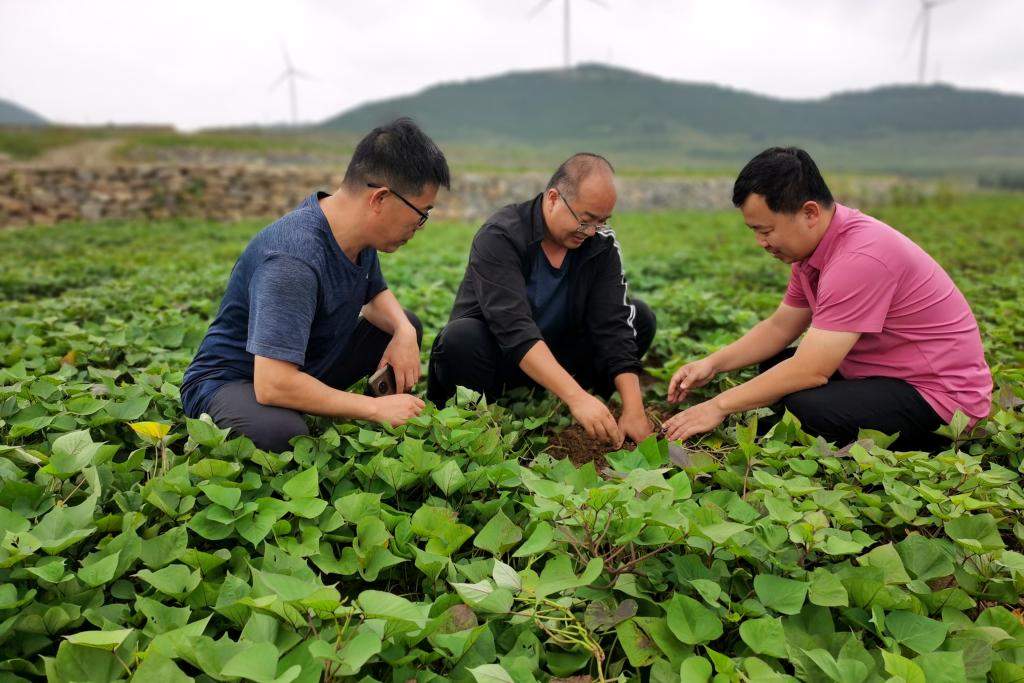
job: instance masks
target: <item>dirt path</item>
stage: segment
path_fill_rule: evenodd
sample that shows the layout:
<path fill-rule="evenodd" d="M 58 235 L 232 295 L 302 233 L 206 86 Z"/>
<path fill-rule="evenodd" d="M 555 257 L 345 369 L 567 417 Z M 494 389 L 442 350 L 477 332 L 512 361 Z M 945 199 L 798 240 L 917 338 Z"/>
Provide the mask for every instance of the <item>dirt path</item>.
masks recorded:
<path fill-rule="evenodd" d="M 122 144 L 122 140 L 116 139 L 86 140 L 69 145 L 48 150 L 35 159 L 31 160 L 31 165 L 46 166 L 91 166 L 108 164 L 113 161 L 115 151 Z"/>

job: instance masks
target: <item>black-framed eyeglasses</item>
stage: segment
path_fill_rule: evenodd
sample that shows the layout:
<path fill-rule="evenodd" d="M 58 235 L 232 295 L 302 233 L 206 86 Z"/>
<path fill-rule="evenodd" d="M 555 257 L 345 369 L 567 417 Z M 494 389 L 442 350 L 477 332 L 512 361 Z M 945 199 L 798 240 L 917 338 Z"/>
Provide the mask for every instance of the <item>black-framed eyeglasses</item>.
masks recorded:
<path fill-rule="evenodd" d="M 576 232 L 585 236 L 595 235 L 598 230 L 609 229 L 610 225 L 606 222 L 600 223 L 589 223 L 582 220 L 569 204 L 559 190 L 558 195 L 561 199 L 574 218 L 579 223 Z M 592 230 L 594 232 L 588 232 Z"/>
<path fill-rule="evenodd" d="M 421 210 L 392 188 L 372 183 L 367 183 L 367 187 L 374 189 L 386 189 L 419 215 L 418 227 L 423 226 L 429 218 L 429 210 L 425 212 Z"/>

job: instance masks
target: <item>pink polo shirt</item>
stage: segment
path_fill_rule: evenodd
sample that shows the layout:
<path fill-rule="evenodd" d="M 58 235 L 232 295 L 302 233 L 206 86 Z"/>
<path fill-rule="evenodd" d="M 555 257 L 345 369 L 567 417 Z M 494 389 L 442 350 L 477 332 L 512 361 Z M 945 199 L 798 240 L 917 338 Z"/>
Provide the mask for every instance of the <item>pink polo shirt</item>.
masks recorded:
<path fill-rule="evenodd" d="M 840 374 L 847 380 L 878 376 L 899 378 L 911 384 L 948 424 L 957 408 L 972 418 L 972 423 L 988 416 L 991 406 L 992 378 L 984 357 L 978 325 L 964 296 L 939 264 L 909 238 L 889 226 L 854 209 L 836 203 L 836 211 L 823 238 L 809 258 L 793 264 L 790 281 L 783 302 L 787 305 L 812 309 L 812 326 L 821 330 L 857 332 L 861 335 L 839 367 Z"/>

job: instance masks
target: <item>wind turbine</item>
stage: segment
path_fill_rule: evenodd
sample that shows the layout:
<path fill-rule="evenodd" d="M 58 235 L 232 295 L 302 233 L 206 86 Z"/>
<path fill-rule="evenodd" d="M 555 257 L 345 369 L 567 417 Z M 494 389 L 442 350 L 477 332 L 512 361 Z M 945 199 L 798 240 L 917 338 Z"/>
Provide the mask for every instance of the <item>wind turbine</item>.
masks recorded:
<path fill-rule="evenodd" d="M 294 67 L 286 47 L 282 44 L 281 48 L 283 57 L 285 64 L 285 69 L 275 81 L 270 85 L 270 91 L 274 90 L 283 82 L 287 81 L 288 85 L 290 103 L 291 123 L 292 128 L 296 126 L 298 117 L 297 108 L 297 101 L 296 80 L 301 79 L 312 80 L 310 76 Z"/>
<path fill-rule="evenodd" d="M 910 40 L 912 40 L 920 28 L 921 34 L 921 40 L 918 73 L 918 83 L 924 84 L 926 75 L 931 14 L 932 10 L 938 6 L 953 1 L 951 0 L 920 0 L 921 4 L 921 9 L 917 16 L 910 35 Z"/>
<path fill-rule="evenodd" d="M 570 10 L 571 0 L 562 0 L 563 4 L 563 63 L 566 70 L 571 69 L 571 14 Z M 553 1 L 551 0 L 542 0 L 526 15 L 531 19 Z M 602 0 L 586 0 L 600 7 L 608 8 L 608 5 Z"/>

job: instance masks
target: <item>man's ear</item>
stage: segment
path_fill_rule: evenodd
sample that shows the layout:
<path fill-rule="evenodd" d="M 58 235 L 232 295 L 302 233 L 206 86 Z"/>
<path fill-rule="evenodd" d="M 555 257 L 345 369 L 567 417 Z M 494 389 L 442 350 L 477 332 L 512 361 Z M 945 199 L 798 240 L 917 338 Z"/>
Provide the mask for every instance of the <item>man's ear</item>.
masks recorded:
<path fill-rule="evenodd" d="M 820 205 L 814 201 L 806 201 L 801 210 L 809 226 L 813 226 L 816 225 L 822 214 Z"/>
<path fill-rule="evenodd" d="M 378 214 L 383 210 L 384 205 L 384 201 L 389 191 L 385 188 L 378 188 L 376 189 L 372 189 L 368 197 L 368 205 L 371 212 Z"/>

